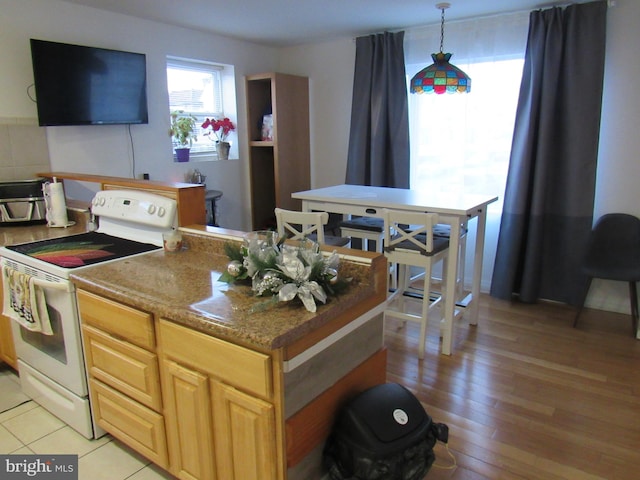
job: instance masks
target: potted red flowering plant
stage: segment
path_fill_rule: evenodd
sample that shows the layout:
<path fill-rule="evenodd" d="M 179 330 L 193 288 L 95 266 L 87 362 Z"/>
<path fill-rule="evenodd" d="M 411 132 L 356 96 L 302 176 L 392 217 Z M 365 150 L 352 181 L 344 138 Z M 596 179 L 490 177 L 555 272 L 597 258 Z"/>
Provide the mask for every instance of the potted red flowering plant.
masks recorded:
<path fill-rule="evenodd" d="M 201 126 L 204 129 L 211 127 L 210 131 L 204 134 L 210 138 L 215 137 L 216 148 L 219 159 L 228 159 L 230 144 L 225 140 L 231 131 L 235 131 L 235 127 L 233 123 L 229 118 L 226 117 L 220 120 L 212 119 L 207 118 Z"/>

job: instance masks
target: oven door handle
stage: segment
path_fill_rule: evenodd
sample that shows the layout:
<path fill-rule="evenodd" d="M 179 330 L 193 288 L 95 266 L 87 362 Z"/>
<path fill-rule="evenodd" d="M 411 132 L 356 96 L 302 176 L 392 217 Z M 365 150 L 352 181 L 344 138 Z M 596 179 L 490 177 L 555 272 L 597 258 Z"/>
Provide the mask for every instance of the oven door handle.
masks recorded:
<path fill-rule="evenodd" d="M 74 292 L 71 282 L 64 281 L 62 282 L 54 282 L 37 278 L 33 278 L 34 285 L 36 285 L 42 288 L 49 289 L 54 289 L 63 291 L 68 292 Z"/>

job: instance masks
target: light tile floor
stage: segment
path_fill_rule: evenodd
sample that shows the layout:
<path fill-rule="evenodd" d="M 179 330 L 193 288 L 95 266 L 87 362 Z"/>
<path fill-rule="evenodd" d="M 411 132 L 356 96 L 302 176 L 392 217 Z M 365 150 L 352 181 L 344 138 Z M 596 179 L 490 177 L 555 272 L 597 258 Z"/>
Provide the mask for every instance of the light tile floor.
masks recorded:
<path fill-rule="evenodd" d="M 174 479 L 172 476 L 108 435 L 96 440 L 88 440 L 21 393 L 18 376 L 3 364 L 0 368 L 0 454 L 77 454 L 79 458 L 78 463 L 79 480 L 159 480 Z"/>

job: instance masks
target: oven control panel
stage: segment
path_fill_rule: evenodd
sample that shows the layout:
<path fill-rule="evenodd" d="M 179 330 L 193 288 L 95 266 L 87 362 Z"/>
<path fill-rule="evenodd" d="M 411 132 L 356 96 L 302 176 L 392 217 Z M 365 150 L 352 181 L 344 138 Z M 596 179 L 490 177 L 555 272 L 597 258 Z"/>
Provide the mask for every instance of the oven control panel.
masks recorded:
<path fill-rule="evenodd" d="M 102 218 L 107 218 L 160 228 L 173 228 L 176 217 L 177 205 L 176 200 L 143 191 L 133 190 L 104 190 L 96 193 L 92 201 L 91 210 L 93 214 Z"/>

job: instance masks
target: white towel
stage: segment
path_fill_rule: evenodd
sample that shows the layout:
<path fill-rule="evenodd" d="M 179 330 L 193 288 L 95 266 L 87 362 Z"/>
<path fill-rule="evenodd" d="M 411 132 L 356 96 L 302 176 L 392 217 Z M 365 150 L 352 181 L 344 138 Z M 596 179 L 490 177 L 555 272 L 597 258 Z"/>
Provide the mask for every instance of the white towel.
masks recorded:
<path fill-rule="evenodd" d="M 19 272 L 11 267 L 5 265 L 2 272 L 4 305 L 2 314 L 18 322 L 23 327 L 34 332 L 39 332 L 46 335 L 53 335 L 53 333 L 47 309 L 45 295 L 43 289 L 38 285 L 36 285 L 34 277 L 24 273 Z"/>

